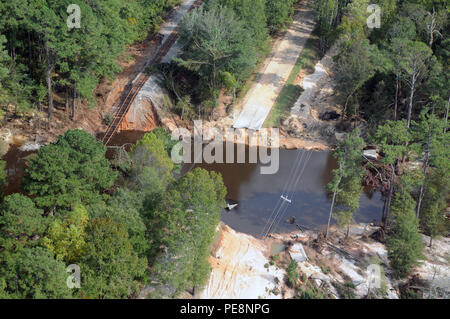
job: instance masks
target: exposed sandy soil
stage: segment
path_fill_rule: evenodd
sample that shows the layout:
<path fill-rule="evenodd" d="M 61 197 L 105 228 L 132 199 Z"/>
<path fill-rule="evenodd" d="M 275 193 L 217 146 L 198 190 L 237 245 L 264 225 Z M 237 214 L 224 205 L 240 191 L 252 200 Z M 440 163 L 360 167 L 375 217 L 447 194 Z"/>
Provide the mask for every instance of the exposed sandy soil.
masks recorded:
<path fill-rule="evenodd" d="M 277 299 L 281 298 L 281 293 L 273 293 L 275 288 L 280 289 L 283 281 L 284 274 L 284 270 L 276 267 L 268 265 L 269 261 L 266 243 L 251 236 L 236 232 L 227 226 L 221 224 L 219 238 L 213 250 L 212 255 L 209 260 L 212 267 L 212 270 L 209 281 L 204 290 L 197 294 L 196 298 L 221 299 L 227 298 L 236 299 L 248 298 L 251 299 L 264 298 Z"/>
<path fill-rule="evenodd" d="M 237 232 L 222 224 L 220 227 L 221 233 L 213 248 L 210 260 L 212 271 L 207 287 L 194 297 L 199 298 L 291 298 L 297 293 L 286 286 L 284 279 L 285 269 L 293 257 L 298 258 L 298 252 L 293 249 L 298 246 L 303 247 L 307 260 L 298 261 L 299 284 L 305 283 L 304 280 L 313 281 L 317 287 L 322 287 L 331 298 L 341 298 L 338 287 L 350 282 L 354 285 L 353 292 L 356 298 L 366 298 L 370 292 L 371 298 L 384 298 L 395 299 L 399 298 L 399 288 L 408 280 L 396 280 L 390 267 L 385 244 L 371 238 L 380 228 L 370 225 L 357 224 L 350 226 L 350 238 L 345 238 L 345 232 L 333 225 L 330 230 L 330 237 L 326 241 L 319 232 L 305 230 L 284 234 L 273 234 L 263 240 Z M 433 287 L 450 292 L 450 237 L 433 240 L 433 248 L 425 247 L 424 254 L 426 259 L 412 271 L 410 278 L 420 279 L 423 287 Z M 264 267 L 276 253 L 279 257 L 276 262 L 267 268 Z M 274 252 L 271 248 L 275 245 L 284 245 L 285 249 L 280 252 Z M 380 281 L 374 281 L 372 270 L 379 274 Z M 423 236 L 424 243 L 429 244 L 429 237 Z M 425 298 L 428 290 L 423 289 Z"/>
<path fill-rule="evenodd" d="M 292 137 L 313 139 L 322 141 L 326 144 L 335 144 L 338 140 L 338 138 L 342 138 L 341 133 L 336 132 L 336 120 L 323 120 L 322 116 L 328 112 L 334 112 L 337 114 L 341 114 L 341 108 L 336 101 L 335 93 L 335 89 L 333 56 L 336 54 L 336 47 L 333 47 L 315 66 L 315 72 L 307 75 L 302 78 L 299 84 L 304 90 L 292 108 L 288 117 L 282 121 L 282 128 L 286 134 Z"/>
<path fill-rule="evenodd" d="M 330 149 L 330 145 L 326 142 L 322 140 L 318 139 L 312 139 L 300 138 L 285 136 L 281 136 L 280 139 L 280 148 L 289 149 L 301 149 L 321 151 Z"/>
<path fill-rule="evenodd" d="M 428 283 L 428 288 L 433 288 L 430 290 L 422 290 L 424 297 L 430 296 L 430 291 L 432 292 L 432 297 L 436 299 L 438 290 L 439 289 L 441 293 L 445 289 L 447 294 L 447 299 L 450 298 L 450 238 L 444 237 L 437 239 L 433 239 L 432 247 L 429 247 L 430 239 L 428 236 L 422 235 L 425 247 L 424 252 L 426 259 L 416 268 L 414 273 L 421 279 Z"/>

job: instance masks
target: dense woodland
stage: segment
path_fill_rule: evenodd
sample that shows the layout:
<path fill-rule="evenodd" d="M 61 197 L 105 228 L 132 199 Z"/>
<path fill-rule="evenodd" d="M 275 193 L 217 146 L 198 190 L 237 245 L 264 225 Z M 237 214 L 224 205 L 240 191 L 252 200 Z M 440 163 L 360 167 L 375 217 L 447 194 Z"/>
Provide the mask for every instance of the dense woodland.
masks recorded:
<path fill-rule="evenodd" d="M 184 291 L 204 284 L 209 274 L 208 258 L 222 210 L 226 191 L 220 175 L 200 169 L 195 169 L 180 177 L 180 169 L 169 157 L 173 143 L 165 130 L 158 129 L 147 134 L 128 151 L 120 149 L 117 158 L 107 160 L 105 145 L 83 130 L 71 130 L 29 157 L 22 184 L 23 191 L 2 198 L 0 208 L 0 298 L 135 298 L 144 287 L 146 297 L 173 297 Z M 156 31 L 169 10 L 180 1 L 162 0 L 136 0 L 78 1 L 84 21 L 81 29 L 67 29 L 66 22 L 68 1 L 46 1 L 40 2 L 15 0 L 0 3 L 0 16 L 9 18 L 0 20 L 0 106 L 5 112 L 13 109 L 14 117 L 47 106 L 48 116 L 52 115 L 54 94 L 65 94 L 75 113 L 77 96 L 94 103 L 93 92 L 100 79 L 111 78 L 120 70 L 115 62 L 127 46 Z M 190 43 L 193 30 L 188 27 L 193 22 L 198 28 L 202 21 L 226 28 L 225 38 L 213 44 L 234 58 L 224 64 L 221 58 L 218 68 L 197 69 L 188 67 L 189 60 L 212 59 L 186 48 L 179 65 L 199 74 L 199 85 L 209 83 L 206 89 L 208 98 L 224 84 L 224 75 L 244 81 L 266 49 L 269 34 L 277 32 L 288 24 L 293 11 L 293 2 L 281 0 L 243 1 L 206 1 L 205 8 L 193 12 L 183 20 L 183 41 Z M 81 288 L 69 289 L 66 285 L 66 266 L 77 263 L 81 269 Z M 0 179 L 2 188 L 7 184 L 7 175 L 2 168 Z M 206 39 L 212 35 L 209 24 L 201 31 L 207 31 Z M 254 19 L 255 7 L 260 16 Z"/>
<path fill-rule="evenodd" d="M 53 98 L 55 93 L 63 94 L 75 103 L 77 96 L 87 100 L 94 104 L 93 91 L 101 78 L 111 78 L 120 71 L 116 60 L 124 51 L 126 46 L 144 38 L 156 30 L 172 7 L 180 2 L 179 0 L 144 0 L 126 1 L 122 0 L 88 1 L 55 0 L 43 1 L 12 0 L 0 2 L 0 77 L 0 107 L 6 110 L 9 104 L 14 112 L 20 114 L 45 105 L 50 117 L 54 108 Z M 80 6 L 82 22 L 79 28 L 68 28 L 67 23 L 68 15 L 67 8 L 72 2 Z M 75 105 L 73 111 L 77 110 Z"/>
<path fill-rule="evenodd" d="M 208 257 L 226 192 L 221 176 L 198 168 L 181 177 L 169 157 L 173 145 L 164 129 L 158 129 L 146 135 L 128 151 L 121 150 L 121 158 L 110 161 L 105 157 L 106 147 L 83 130 L 71 130 L 28 158 L 22 186 L 23 192 L 2 197 L 0 208 L 0 298 L 135 298 L 144 286 L 149 297 L 172 297 L 205 283 L 209 273 Z M 397 277 L 406 277 L 422 257 L 422 232 L 434 238 L 449 233 L 449 223 L 444 214 L 449 201 L 449 150 L 448 115 L 450 99 L 449 86 L 449 9 L 446 1 L 420 0 L 323 0 L 311 3 L 316 8 L 320 51 L 325 52 L 335 44 L 339 47 L 336 65 L 338 99 L 343 111 L 337 127 L 349 133 L 334 151 L 339 164 L 328 187 L 331 199 L 330 218 L 347 231 L 357 208 L 365 179 L 377 179 L 385 197 L 383 216 L 389 259 Z M 155 32 L 177 0 L 124 0 L 78 1 L 84 19 L 80 29 L 67 29 L 67 6 L 74 1 L 43 1 L 9 0 L 0 4 L 0 108 L 17 116 L 35 109 L 45 109 L 52 115 L 54 94 L 63 94 L 75 113 L 75 99 L 80 96 L 94 106 L 94 90 L 101 79 L 111 78 L 120 71 L 116 62 L 127 46 Z M 156 67 L 173 98 L 174 111 L 186 119 L 210 114 L 222 89 L 236 95 L 270 49 L 270 39 L 290 24 L 294 0 L 207 0 L 203 7 L 188 14 L 181 23 L 182 54 L 170 64 Z M 82 269 L 81 289 L 70 289 L 60 283 L 67 279 L 66 266 L 77 263 Z M 380 29 L 368 29 L 367 22 L 369 3 L 377 3 L 383 11 Z M 361 155 L 367 143 L 376 146 L 382 156 L 380 163 L 370 165 Z M 3 168 L 0 177 L 1 187 L 8 183 Z"/>
<path fill-rule="evenodd" d="M 3 199 L 0 210 L 0 298 L 124 298 L 136 296 L 142 288 L 147 287 L 150 297 L 174 296 L 190 287 L 194 287 L 204 283 L 209 273 L 208 255 L 219 219 L 226 192 L 221 176 L 201 169 L 196 169 L 175 180 L 177 172 L 169 156 L 171 145 L 166 131 L 159 129 L 143 137 L 125 156 L 116 170 L 112 169 L 109 161 L 105 157 L 106 147 L 83 129 L 68 131 L 55 142 L 41 148 L 39 152 L 29 157 L 23 183 L 24 194 L 12 194 Z M 77 264 L 81 270 L 81 289 L 69 289 L 65 284 L 67 276 L 66 267 L 71 264 Z"/>
<path fill-rule="evenodd" d="M 321 49 L 326 50 L 336 44 L 340 52 L 335 58 L 336 66 L 338 98 L 343 107 L 341 126 L 351 132 L 338 146 L 335 152 L 340 167 L 334 171 L 334 179 L 329 185 L 329 190 L 333 197 L 330 214 L 344 229 L 348 229 L 354 213 L 359 206 L 358 200 L 363 189 L 362 180 L 374 177 L 379 180 L 385 196 L 384 219 L 388 250 L 391 263 L 398 277 L 406 277 L 422 257 L 423 242 L 419 232 L 430 235 L 430 246 L 434 237 L 449 234 L 450 224 L 444 213 L 450 199 L 449 184 L 450 160 L 450 136 L 448 132 L 448 116 L 450 99 L 449 80 L 450 75 L 449 8 L 446 1 L 408 0 L 401 1 L 389 0 L 357 0 L 351 1 L 330 0 L 316 2 Z M 367 6 L 371 3 L 377 3 L 382 9 L 381 28 L 368 29 L 367 24 Z M 361 155 L 367 143 L 377 146 L 382 156 L 381 165 L 378 169 Z M 357 128 L 361 122 L 366 129 L 362 132 Z"/>

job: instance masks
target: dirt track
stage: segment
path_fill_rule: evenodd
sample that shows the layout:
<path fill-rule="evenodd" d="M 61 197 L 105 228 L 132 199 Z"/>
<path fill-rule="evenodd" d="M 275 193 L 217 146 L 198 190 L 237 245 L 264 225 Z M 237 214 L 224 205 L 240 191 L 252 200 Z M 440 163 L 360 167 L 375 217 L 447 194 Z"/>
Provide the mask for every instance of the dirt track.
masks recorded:
<path fill-rule="evenodd" d="M 296 63 L 297 59 L 304 47 L 314 28 L 315 23 L 313 10 L 308 7 L 308 3 L 303 3 L 294 15 L 293 22 L 282 39 L 276 44 L 273 52 L 262 72 L 256 76 L 255 83 L 247 94 L 242 103 L 243 109 L 233 126 L 236 128 L 260 129 L 269 113 Z"/>

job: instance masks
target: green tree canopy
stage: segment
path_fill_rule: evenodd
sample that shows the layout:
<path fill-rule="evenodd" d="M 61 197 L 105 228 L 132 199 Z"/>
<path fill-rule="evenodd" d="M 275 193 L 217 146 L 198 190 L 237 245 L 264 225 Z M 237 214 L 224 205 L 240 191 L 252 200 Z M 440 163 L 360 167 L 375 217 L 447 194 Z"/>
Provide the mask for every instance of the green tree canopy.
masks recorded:
<path fill-rule="evenodd" d="M 291 19 L 294 12 L 293 8 L 294 0 L 266 0 L 266 6 L 265 6 L 267 21 L 268 26 L 271 33 L 274 33 L 284 28 L 292 21 Z"/>
<path fill-rule="evenodd" d="M 141 257 L 145 255 L 149 246 L 148 240 L 146 237 L 146 226 L 142 217 L 141 213 L 145 199 L 145 195 L 141 192 L 136 190 L 132 191 L 125 188 L 119 188 L 107 203 L 102 202 L 89 208 L 91 218 L 97 218 L 101 217 L 108 218 L 115 222 L 126 226 L 129 235 L 129 239 L 135 251 Z"/>
<path fill-rule="evenodd" d="M 59 208 L 67 209 L 78 203 L 89 204 L 99 201 L 103 197 L 100 192 L 111 187 L 116 179 L 116 173 L 112 171 L 108 161 L 105 157 L 106 148 L 90 134 L 82 130 L 72 130 L 66 132 L 64 136 L 59 136 L 57 141 L 41 148 L 37 153 L 28 157 L 23 183 L 25 191 L 32 196 L 38 207 L 49 209 Z"/>
<path fill-rule="evenodd" d="M 153 266 L 155 279 L 163 285 L 169 285 L 178 293 L 190 285 L 198 285 L 203 284 L 207 277 L 210 267 L 208 261 L 209 251 L 220 216 L 221 211 L 225 205 L 225 199 L 226 190 L 220 175 L 197 168 L 182 177 L 170 185 L 161 207 L 152 213 L 153 217 L 153 222 L 149 231 L 152 237 L 152 247 L 159 249 L 153 255 L 157 257 Z"/>
<path fill-rule="evenodd" d="M 347 229 L 347 235 L 354 213 L 359 207 L 359 202 L 362 191 L 362 185 L 361 180 L 364 173 L 362 166 L 363 159 L 362 154 L 365 143 L 361 136 L 361 132 L 357 129 L 347 135 L 344 141 L 340 142 L 333 154 L 338 161 L 339 168 L 333 171 L 333 180 L 327 185 L 327 189 L 333 193 L 327 229 L 327 235 L 335 204 L 339 204 L 339 209 L 334 217 L 338 223 L 338 225 Z"/>
<path fill-rule="evenodd" d="M 63 262 L 56 260 L 50 251 L 42 247 L 26 248 L 19 254 L 13 263 L 7 265 L 1 270 L 4 288 L 8 298 L 31 298 L 35 299 L 48 298 L 52 299 L 71 298 L 73 293 L 67 286 L 66 282 L 69 275 L 66 271 L 66 267 Z"/>
<path fill-rule="evenodd" d="M 13 194 L 8 196 L 7 196 L 1 206 L 0 215 L 0 230 L 2 238 L 10 238 L 19 239 L 23 243 L 31 239 L 34 235 L 41 236 L 45 231 L 47 226 L 45 218 L 43 216 L 43 211 L 35 207 L 35 206 L 32 200 L 20 194 Z"/>
<path fill-rule="evenodd" d="M 422 238 L 419 232 L 418 221 L 415 215 L 415 202 L 409 193 L 404 187 L 400 191 L 395 194 L 392 204 L 392 214 L 394 218 L 394 223 L 392 233 L 386 243 L 391 266 L 395 270 L 398 277 L 404 277 L 408 275 L 414 265 L 417 265 L 419 260 L 424 256 L 422 255 L 423 245 Z"/>
<path fill-rule="evenodd" d="M 92 219 L 86 229 L 86 244 L 80 259 L 80 266 L 82 274 L 82 279 L 80 292 L 81 296 L 89 298 L 126 298 L 131 296 L 136 293 L 138 286 L 138 279 L 142 279 L 146 268 L 145 260 L 138 257 L 134 251 L 125 226 L 114 222 L 108 218 Z"/>
<path fill-rule="evenodd" d="M 184 47 L 182 55 L 177 60 L 180 64 L 190 70 L 197 72 L 202 80 L 201 86 L 208 87 L 213 97 L 221 87 L 221 72 L 230 72 L 233 76 L 239 80 L 243 80 L 251 73 L 257 62 L 257 50 L 251 44 L 255 42 L 251 39 L 251 35 L 245 29 L 245 24 L 239 19 L 231 8 L 218 5 L 215 5 L 208 8 L 201 8 L 193 11 L 184 17 L 181 26 L 180 42 Z"/>
<path fill-rule="evenodd" d="M 400 159 L 402 157 L 407 155 L 409 149 L 407 145 L 412 139 L 410 131 L 406 125 L 406 120 L 396 121 L 392 121 L 388 120 L 385 125 L 380 125 L 371 137 L 371 140 L 377 144 L 384 157 L 382 161 L 387 164 L 394 164 L 396 160 Z"/>
<path fill-rule="evenodd" d="M 235 11 L 239 18 L 244 24 L 245 32 L 250 34 L 250 39 L 254 42 L 254 46 L 263 49 L 266 44 L 268 39 L 267 28 L 267 21 L 265 9 L 266 4 L 266 0 L 216 0 L 216 3 L 220 4 L 224 6 L 232 8 Z"/>
<path fill-rule="evenodd" d="M 57 216 L 53 222 L 50 225 L 46 236 L 43 240 L 42 244 L 56 255 L 56 258 L 63 261 L 67 264 L 75 263 L 81 255 L 85 245 L 85 229 L 89 220 L 86 209 L 82 206 L 78 205 L 71 211 L 61 216 Z"/>

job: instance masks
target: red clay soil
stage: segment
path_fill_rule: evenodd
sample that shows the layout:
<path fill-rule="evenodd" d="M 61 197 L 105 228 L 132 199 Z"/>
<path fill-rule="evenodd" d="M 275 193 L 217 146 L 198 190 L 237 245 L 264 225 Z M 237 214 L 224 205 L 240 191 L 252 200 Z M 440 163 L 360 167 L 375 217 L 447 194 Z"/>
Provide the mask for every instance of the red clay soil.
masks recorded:
<path fill-rule="evenodd" d="M 147 39 L 129 47 L 117 62 L 122 69 L 121 73 L 116 74 L 113 81 L 103 79 L 95 90 L 94 95 L 97 103 L 97 107 L 89 107 L 86 100 L 78 100 L 78 105 L 75 120 L 71 120 L 70 116 L 72 101 L 71 99 L 69 111 L 65 109 L 65 103 L 64 94 L 55 94 L 54 99 L 55 109 L 50 122 L 47 118 L 47 106 L 43 107 L 42 112 L 35 112 L 35 116 L 28 118 L 14 119 L 14 115 L 8 116 L 12 119 L 5 125 L 14 133 L 19 132 L 40 143 L 46 143 L 52 141 L 59 135 L 70 129 L 82 128 L 96 136 L 105 131 L 107 126 L 103 122 L 103 114 L 107 112 L 111 106 L 115 104 L 119 99 L 126 85 L 135 78 L 142 68 L 157 46 L 157 40 Z"/>
<path fill-rule="evenodd" d="M 145 100 L 140 102 L 142 109 L 150 110 L 142 113 L 141 117 L 137 117 L 137 119 L 135 115 L 133 122 L 131 119 L 131 111 L 126 114 L 118 127 L 118 131 L 141 131 L 148 132 L 154 129 L 159 126 L 158 116 L 155 110 L 150 101 Z"/>
<path fill-rule="evenodd" d="M 104 131 L 107 127 L 103 123 L 102 118 L 102 114 L 110 109 L 109 108 L 118 102 L 127 84 L 135 78 L 142 68 L 157 46 L 156 42 L 147 39 L 128 48 L 125 54 L 125 59 L 118 60 L 118 64 L 123 70 L 121 73 L 117 74 L 115 79 L 112 83 L 106 80 L 102 81 L 95 91 L 98 106 L 95 108 L 90 110 L 84 109 L 79 112 L 75 122 L 83 123 L 87 126 L 86 129 L 91 132 L 97 134 Z"/>

